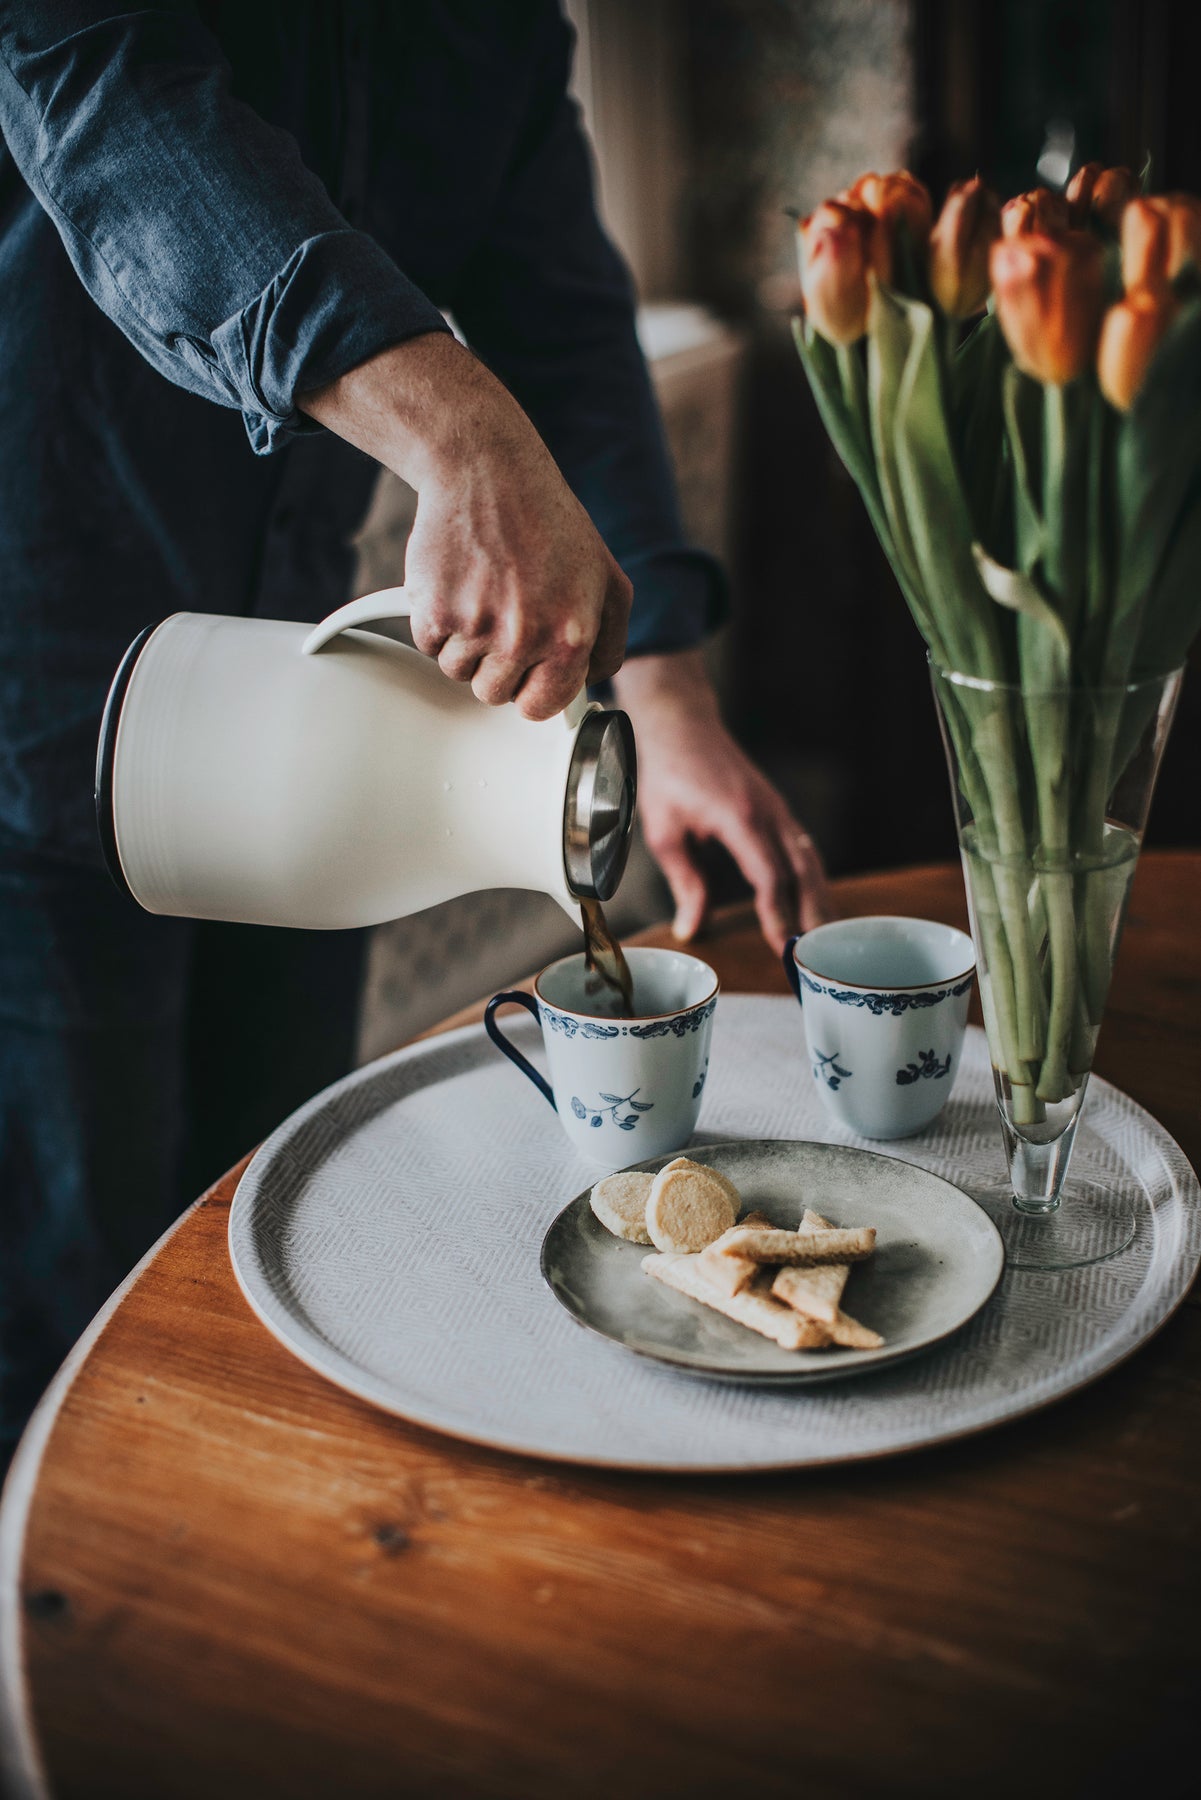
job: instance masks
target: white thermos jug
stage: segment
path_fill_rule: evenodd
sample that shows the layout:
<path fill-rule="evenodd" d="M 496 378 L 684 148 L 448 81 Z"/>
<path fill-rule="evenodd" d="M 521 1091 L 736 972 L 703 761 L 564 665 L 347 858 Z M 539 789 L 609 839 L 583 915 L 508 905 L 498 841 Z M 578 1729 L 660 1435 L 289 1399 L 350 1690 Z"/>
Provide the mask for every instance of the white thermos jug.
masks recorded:
<path fill-rule="evenodd" d="M 148 911 L 189 917 L 319 928 L 362 926 L 400 917 L 465 892 L 500 886 L 545 890 L 573 912 L 581 898 L 611 898 L 628 856 L 636 787 L 634 739 L 627 715 L 577 700 L 567 712 L 542 723 L 529 722 L 511 705 L 487 707 L 428 659 L 386 632 L 386 623 L 408 615 L 405 594 L 399 587 L 354 600 L 318 625 L 190 613 L 175 613 L 131 644 L 110 690 L 100 737 L 96 790 L 99 830 L 112 876 Z"/>

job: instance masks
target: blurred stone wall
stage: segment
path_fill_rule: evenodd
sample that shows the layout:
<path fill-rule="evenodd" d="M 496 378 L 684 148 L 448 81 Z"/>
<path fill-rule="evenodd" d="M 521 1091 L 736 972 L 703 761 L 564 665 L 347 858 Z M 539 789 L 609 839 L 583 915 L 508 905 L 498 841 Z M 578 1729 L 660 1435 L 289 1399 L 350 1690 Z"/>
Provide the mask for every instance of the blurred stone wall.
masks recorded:
<path fill-rule="evenodd" d="M 799 302 L 793 211 L 804 213 L 867 169 L 889 170 L 909 163 L 917 131 L 913 8 L 908 0 L 696 0 L 681 11 L 681 52 L 686 60 L 690 154 L 681 196 L 692 294 L 741 327 L 749 343 L 739 447 L 733 564 L 735 599 L 729 694 L 735 727 L 810 825 L 835 872 L 951 854 L 950 810 L 921 644 L 872 534 L 856 491 L 830 448 L 796 358 L 790 327 Z"/>
<path fill-rule="evenodd" d="M 771 276 L 794 277 L 795 261 L 788 208 L 806 212 L 867 168 L 890 169 L 905 163 L 914 131 L 912 9 L 909 0 L 693 0 L 679 18 L 687 64 L 691 151 L 683 195 L 690 281 L 697 296 L 732 317 L 754 312 L 760 285 Z"/>

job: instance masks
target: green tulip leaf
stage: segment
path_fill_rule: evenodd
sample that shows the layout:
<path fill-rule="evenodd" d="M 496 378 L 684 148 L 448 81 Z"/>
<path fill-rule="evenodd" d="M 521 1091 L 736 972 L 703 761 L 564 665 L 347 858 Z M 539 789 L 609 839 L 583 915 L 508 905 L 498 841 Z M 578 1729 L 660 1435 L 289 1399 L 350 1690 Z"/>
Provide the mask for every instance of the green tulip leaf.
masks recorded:
<path fill-rule="evenodd" d="M 848 351 L 837 350 L 823 338 L 807 320 L 800 316 L 793 320 L 794 340 L 823 424 L 839 456 L 858 487 L 887 553 L 891 553 L 885 534 L 887 530 L 865 417 L 866 401 L 861 412 L 858 403 L 847 395 L 848 382 L 842 362 L 859 354 L 853 345 Z"/>
<path fill-rule="evenodd" d="M 1066 681 L 1071 661 L 1071 639 L 1063 619 L 1040 589 L 1032 574 L 1005 567 L 993 559 L 980 543 L 973 544 L 973 554 L 980 579 L 986 591 L 998 605 L 1022 616 L 1048 632 L 1049 673 L 1054 681 Z"/>
<path fill-rule="evenodd" d="M 1002 377 L 1002 410 L 1014 475 L 1015 554 L 1019 567 L 1028 571 L 1036 566 L 1044 552 L 1045 537 L 1041 498 L 1042 485 L 1043 395 L 1041 386 L 1010 363 Z"/>
<path fill-rule="evenodd" d="M 867 402 L 871 437 L 888 535 L 880 534 L 914 619 L 939 666 L 953 666 L 954 659 L 932 604 L 932 597 L 914 546 L 912 525 L 903 490 L 903 455 L 898 453 L 896 421 L 901 384 L 914 339 L 908 307 L 913 304 L 873 280 L 867 349 Z M 929 308 L 919 307 L 928 316 Z"/>
<path fill-rule="evenodd" d="M 966 673 L 994 678 L 1004 674 L 994 616 L 980 587 L 972 553 L 973 525 L 950 438 L 934 312 L 923 303 L 899 300 L 909 327 L 909 345 L 896 398 L 893 445 L 899 492 L 924 591 L 936 629 L 953 666 Z"/>
<path fill-rule="evenodd" d="M 1011 458 L 998 453 L 1004 446 L 1003 378 L 1010 363 L 1009 352 L 994 313 L 980 319 L 951 353 L 948 372 L 948 403 L 956 457 L 972 517 L 975 535 L 1000 560 L 1009 561 L 1014 555 L 1014 472 Z"/>

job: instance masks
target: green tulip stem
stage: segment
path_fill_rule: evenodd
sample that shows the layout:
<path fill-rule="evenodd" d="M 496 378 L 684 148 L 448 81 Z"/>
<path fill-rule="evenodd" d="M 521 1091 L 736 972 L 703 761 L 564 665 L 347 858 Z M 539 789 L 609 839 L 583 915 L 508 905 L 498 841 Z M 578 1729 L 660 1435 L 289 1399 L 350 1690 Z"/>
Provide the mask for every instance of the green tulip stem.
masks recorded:
<path fill-rule="evenodd" d="M 974 746 L 987 786 L 996 866 L 994 876 L 999 907 L 1008 943 L 1012 973 L 1018 1064 L 1039 1064 L 1044 1050 L 1045 1001 L 1031 932 L 1027 896 L 1028 841 L 1015 773 L 1020 766 L 1008 699 L 986 694 L 977 696 L 988 704 L 979 713 L 973 735 Z"/>
<path fill-rule="evenodd" d="M 1043 873 L 1042 883 L 1048 921 L 1051 986 L 1051 994 L 1046 1053 L 1043 1059 L 1037 1089 L 1038 1098 L 1049 1104 L 1068 1098 L 1075 1085 L 1067 1071 L 1078 999 L 1076 922 L 1070 871 L 1061 870 Z"/>

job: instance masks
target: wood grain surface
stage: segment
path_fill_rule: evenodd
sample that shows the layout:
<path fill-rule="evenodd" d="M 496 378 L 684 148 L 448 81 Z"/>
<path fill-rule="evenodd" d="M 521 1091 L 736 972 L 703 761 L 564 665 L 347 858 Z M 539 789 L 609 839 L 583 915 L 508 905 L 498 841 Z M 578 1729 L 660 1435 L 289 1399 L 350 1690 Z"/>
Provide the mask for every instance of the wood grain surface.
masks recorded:
<path fill-rule="evenodd" d="M 1183 1794 L 1195 1779 L 1194 1718 L 1201 1664 L 1201 1310 L 1193 1296 L 1150 1345 L 1100 1383 L 1041 1414 L 958 1444 L 882 1462 L 778 1477 L 655 1478 L 554 1467 L 457 1444 L 374 1411 L 308 1372 L 256 1323 L 230 1273 L 225 1234 L 236 1169 L 199 1202 L 132 1285 L 49 1405 L 16 1464 L 0 1524 L 8 1546 L 5 1627 L 24 1660 L 23 1700 L 52 1794 L 65 1797 L 284 1796 L 803 1796 L 811 1800 L 885 1796 Z M 1148 855 L 1139 874 L 1097 1067 L 1158 1114 L 1196 1163 L 1201 1153 L 1201 855 Z M 845 912 L 899 911 L 964 922 L 959 871 L 939 868 L 838 884 Z M 783 991 L 783 976 L 742 912 L 725 920 L 705 948 L 728 989 Z"/>

